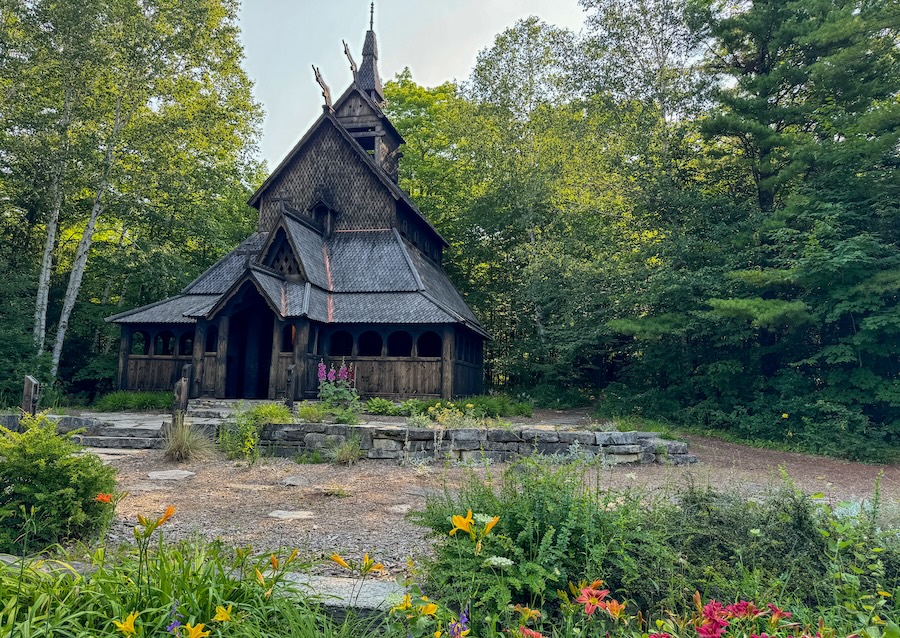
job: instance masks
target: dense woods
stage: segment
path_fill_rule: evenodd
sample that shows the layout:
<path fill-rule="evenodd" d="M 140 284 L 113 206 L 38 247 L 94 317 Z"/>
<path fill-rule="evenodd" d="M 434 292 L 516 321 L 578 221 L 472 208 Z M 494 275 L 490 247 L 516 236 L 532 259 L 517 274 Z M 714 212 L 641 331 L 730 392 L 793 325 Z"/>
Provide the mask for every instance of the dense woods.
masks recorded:
<path fill-rule="evenodd" d="M 757 0 L 739 5 L 703 0 L 580 0 L 588 19 L 578 35 L 530 17 L 499 34 L 463 83 L 421 87 L 407 70 L 386 86 L 390 118 L 406 139 L 400 182 L 451 244 L 446 268 L 494 337 L 487 349 L 491 387 L 559 404 L 595 400 L 600 412 L 659 418 L 853 456 L 875 457 L 900 428 L 900 48 L 900 8 L 892 0 Z M 231 0 L 181 1 L 89 0 L 92 12 L 62 2 L 0 0 L 0 209 L 3 298 L 0 307 L 0 397 L 15 404 L 23 372 L 57 379 L 59 391 L 87 397 L 112 385 L 116 334 L 101 317 L 173 294 L 249 232 L 254 220 L 244 201 L 263 176 L 254 147 L 261 115 L 251 98 Z"/>

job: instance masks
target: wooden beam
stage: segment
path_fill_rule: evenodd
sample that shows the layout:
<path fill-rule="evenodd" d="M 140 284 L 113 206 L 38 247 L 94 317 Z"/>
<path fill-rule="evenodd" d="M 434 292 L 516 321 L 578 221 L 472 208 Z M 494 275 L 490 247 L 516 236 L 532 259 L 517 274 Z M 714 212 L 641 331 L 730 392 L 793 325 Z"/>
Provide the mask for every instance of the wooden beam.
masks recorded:
<path fill-rule="evenodd" d="M 277 391 L 278 370 L 281 348 L 283 324 L 276 315 L 273 319 L 273 331 L 271 349 L 271 360 L 269 374 L 268 398 L 273 401 L 276 397 Z"/>
<path fill-rule="evenodd" d="M 192 361 L 193 379 L 191 379 L 191 388 L 190 397 L 195 398 L 201 396 L 204 371 L 204 356 L 206 343 L 207 329 L 207 321 L 200 318 L 195 326 L 192 356 Z"/>
<path fill-rule="evenodd" d="M 221 316 L 218 321 L 218 333 L 219 337 L 217 346 L 216 359 L 215 394 L 216 398 L 225 398 L 226 390 L 226 381 L 227 359 L 229 328 L 229 316 Z"/>
<path fill-rule="evenodd" d="M 453 346 L 454 332 L 452 326 L 446 325 L 443 330 L 442 349 L 441 382 L 441 398 L 448 399 L 452 398 L 453 388 Z"/>
<path fill-rule="evenodd" d="M 132 328 L 124 324 L 121 326 L 120 343 L 118 365 L 118 374 L 117 387 L 121 390 L 126 390 L 127 380 L 128 357 L 131 351 Z"/>
<path fill-rule="evenodd" d="M 296 393 L 295 400 L 303 397 L 306 390 L 307 372 L 308 359 L 307 352 L 308 344 L 311 332 L 310 327 L 310 323 L 308 319 L 305 318 L 297 320 L 296 324 L 297 328 L 295 337 L 293 362 L 295 366 L 295 381 L 294 386 Z"/>

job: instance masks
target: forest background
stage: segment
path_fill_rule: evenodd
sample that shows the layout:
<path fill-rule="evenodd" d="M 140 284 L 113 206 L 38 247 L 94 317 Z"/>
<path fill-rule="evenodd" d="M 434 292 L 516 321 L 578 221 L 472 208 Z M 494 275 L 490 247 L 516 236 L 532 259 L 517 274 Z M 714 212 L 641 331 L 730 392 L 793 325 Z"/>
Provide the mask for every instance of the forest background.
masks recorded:
<path fill-rule="evenodd" d="M 637 415 L 858 458 L 877 458 L 899 441 L 900 405 L 900 5 L 894 0 L 580 0 L 588 19 L 578 35 L 531 17 L 499 34 L 464 82 L 427 88 L 405 71 L 385 86 L 389 116 L 407 140 L 400 182 L 451 245 L 444 265 L 495 339 L 488 344 L 486 372 L 492 388 L 558 406 L 593 403 L 600 415 Z M 174 294 L 253 230 L 256 219 L 245 200 L 267 174 L 256 149 L 262 117 L 243 68 L 235 0 L 87 0 L 70 2 L 0 0 L 0 404 L 16 405 L 24 373 L 56 382 L 46 400 L 84 402 L 113 388 L 118 333 L 103 317 Z"/>

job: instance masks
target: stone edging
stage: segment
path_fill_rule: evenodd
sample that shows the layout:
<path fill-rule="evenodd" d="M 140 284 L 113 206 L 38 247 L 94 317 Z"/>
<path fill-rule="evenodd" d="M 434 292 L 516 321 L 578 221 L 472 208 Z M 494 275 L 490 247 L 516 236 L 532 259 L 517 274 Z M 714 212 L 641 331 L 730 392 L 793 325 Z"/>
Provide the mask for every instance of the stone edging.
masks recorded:
<path fill-rule="evenodd" d="M 292 456 L 300 452 L 326 451 L 353 437 L 357 437 L 364 457 L 370 459 L 387 459 L 406 461 L 447 458 L 458 461 L 475 461 L 483 459 L 504 462 L 533 454 L 567 454 L 576 450 L 587 455 L 601 455 L 612 463 L 654 463 L 683 464 L 697 462 L 696 456 L 689 454 L 687 443 L 661 439 L 653 432 L 621 432 L 566 430 L 548 426 L 524 426 L 507 429 L 450 429 L 442 430 L 410 427 L 400 424 L 375 424 L 353 425 L 307 423 L 301 424 L 267 425 L 263 427 L 261 443 L 277 456 Z"/>

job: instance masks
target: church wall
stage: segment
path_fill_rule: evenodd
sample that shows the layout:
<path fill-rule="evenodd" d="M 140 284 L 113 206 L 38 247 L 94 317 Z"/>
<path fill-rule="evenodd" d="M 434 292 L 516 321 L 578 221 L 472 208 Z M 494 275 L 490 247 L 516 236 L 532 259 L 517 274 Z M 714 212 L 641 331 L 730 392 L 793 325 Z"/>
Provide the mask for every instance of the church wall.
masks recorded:
<path fill-rule="evenodd" d="M 319 200 L 329 203 L 338 214 L 335 230 L 389 228 L 395 224 L 395 199 L 350 146 L 347 140 L 329 124 L 324 123 L 262 195 L 260 206 L 260 231 L 270 231 L 279 212 L 279 202 L 282 197 L 295 209 L 306 212 Z"/>

